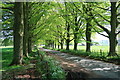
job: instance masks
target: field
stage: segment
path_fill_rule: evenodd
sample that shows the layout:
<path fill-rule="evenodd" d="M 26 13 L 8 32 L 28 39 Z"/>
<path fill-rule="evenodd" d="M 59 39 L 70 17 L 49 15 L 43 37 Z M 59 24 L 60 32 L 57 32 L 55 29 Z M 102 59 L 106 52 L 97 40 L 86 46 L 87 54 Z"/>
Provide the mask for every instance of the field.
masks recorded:
<path fill-rule="evenodd" d="M 16 68 L 21 66 L 9 66 L 10 62 L 11 63 L 13 56 L 13 47 L 12 46 L 8 46 L 6 47 L 0 47 L 0 51 L 2 51 L 2 53 L 1 52 L 0 55 L 2 54 L 2 57 L 0 60 L 1 65 L 0 63 L 1 66 L 2 64 L 2 68 L 0 68 L 0 71 L 5 71 L 6 70 Z"/>
<path fill-rule="evenodd" d="M 107 53 L 105 52 L 109 52 L 109 46 L 91 46 L 91 51 L 94 52 L 100 52 L 101 51 Z M 78 50 L 84 50 L 85 52 L 86 46 L 78 46 Z M 120 53 L 120 46 L 117 46 L 116 50 L 119 55 Z M 74 46 L 70 46 L 70 49 L 74 49 Z M 64 50 L 66 47 L 67 46 L 64 46 Z M 44 46 L 40 46 L 38 47 L 42 47 Z"/>
<path fill-rule="evenodd" d="M 98 52 L 101 50 L 104 52 L 108 52 L 109 48 L 109 46 L 91 46 L 91 51 Z M 78 50 L 85 50 L 86 48 L 86 46 L 78 46 Z M 70 49 L 73 49 L 73 46 L 70 46 Z"/>

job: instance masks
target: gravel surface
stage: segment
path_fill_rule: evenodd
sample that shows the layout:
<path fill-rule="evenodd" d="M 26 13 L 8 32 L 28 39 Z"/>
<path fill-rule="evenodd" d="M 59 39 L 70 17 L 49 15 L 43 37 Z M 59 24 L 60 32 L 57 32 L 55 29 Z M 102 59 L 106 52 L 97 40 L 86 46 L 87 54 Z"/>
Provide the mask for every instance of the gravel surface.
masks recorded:
<path fill-rule="evenodd" d="M 77 65 L 85 69 L 95 73 L 95 74 L 100 75 L 104 78 L 111 78 L 106 80 L 111 80 L 112 77 L 112 80 L 120 80 L 120 66 L 119 65 L 111 64 L 113 63 L 108 63 L 101 61 L 91 59 L 87 59 L 82 57 L 72 55 L 64 53 L 59 52 L 61 51 L 57 51 L 46 49 L 41 49 L 44 51 L 52 53 L 58 53 L 54 55 L 56 55 L 62 57 L 64 59 L 65 59 L 69 61 L 73 61 L 73 63 L 79 64 Z"/>

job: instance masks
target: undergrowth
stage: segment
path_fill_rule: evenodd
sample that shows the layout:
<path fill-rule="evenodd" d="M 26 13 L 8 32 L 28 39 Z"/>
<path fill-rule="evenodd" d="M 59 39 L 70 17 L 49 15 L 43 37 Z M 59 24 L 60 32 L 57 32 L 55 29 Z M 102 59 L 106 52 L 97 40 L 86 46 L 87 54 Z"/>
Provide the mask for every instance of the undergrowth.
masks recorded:
<path fill-rule="evenodd" d="M 36 64 L 36 68 L 39 73 L 41 76 L 43 80 L 65 80 L 66 78 L 66 74 L 64 70 L 59 66 L 58 62 L 55 61 L 52 57 L 48 56 L 45 55 L 45 52 L 40 52 L 40 56 L 41 54 L 43 56 L 41 60 L 41 57 L 38 58 L 38 62 Z"/>

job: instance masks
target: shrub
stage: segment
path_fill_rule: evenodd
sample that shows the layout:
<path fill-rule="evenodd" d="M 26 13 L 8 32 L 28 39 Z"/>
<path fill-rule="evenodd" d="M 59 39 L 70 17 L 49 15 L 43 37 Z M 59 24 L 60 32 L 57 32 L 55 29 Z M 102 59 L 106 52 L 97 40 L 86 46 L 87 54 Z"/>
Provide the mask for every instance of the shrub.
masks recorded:
<path fill-rule="evenodd" d="M 65 77 L 66 75 L 64 71 L 58 64 L 58 62 L 57 62 L 52 58 L 50 56 L 46 56 L 46 54 L 41 62 L 39 59 L 37 65 L 36 63 L 36 68 L 40 75 L 41 75 L 42 79 L 47 79 L 52 80 L 56 79 L 54 80 L 65 80 L 66 78 Z"/>

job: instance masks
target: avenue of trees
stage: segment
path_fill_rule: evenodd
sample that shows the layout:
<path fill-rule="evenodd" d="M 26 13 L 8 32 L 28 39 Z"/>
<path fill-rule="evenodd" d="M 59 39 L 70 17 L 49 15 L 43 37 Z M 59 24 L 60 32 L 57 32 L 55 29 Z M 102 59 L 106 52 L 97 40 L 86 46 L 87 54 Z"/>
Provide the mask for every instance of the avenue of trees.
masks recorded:
<path fill-rule="evenodd" d="M 91 52 L 91 50 L 92 38 L 95 33 L 97 33 L 108 38 L 109 40 L 109 51 L 108 56 L 115 56 L 117 55 L 116 50 L 117 42 L 118 44 L 117 37 L 120 32 L 119 30 L 120 28 L 119 26 L 120 22 L 120 12 L 119 14 L 120 2 L 118 1 L 114 2 L 110 1 L 111 2 L 60 2 L 10 2 L 3 2 L 2 5 L 2 27 L 3 39 L 4 39 L 2 44 L 5 45 L 10 44 L 13 40 L 14 50 L 13 60 L 10 65 L 18 64 L 22 64 L 23 56 L 30 57 L 27 55 L 32 52 L 32 48 L 36 45 L 40 43 L 44 43 L 46 47 L 60 48 L 63 49 L 63 46 L 66 45 L 66 50 L 69 50 L 69 46 L 71 41 L 75 42 L 74 43 L 74 50 L 77 50 L 77 44 L 84 40 L 86 43 L 86 52 Z M 102 33 L 105 31 L 106 35 Z"/>

